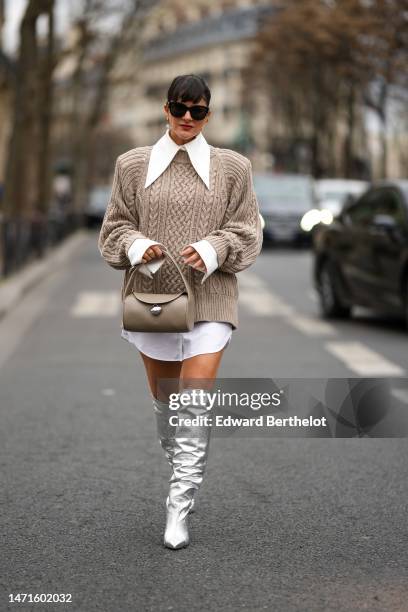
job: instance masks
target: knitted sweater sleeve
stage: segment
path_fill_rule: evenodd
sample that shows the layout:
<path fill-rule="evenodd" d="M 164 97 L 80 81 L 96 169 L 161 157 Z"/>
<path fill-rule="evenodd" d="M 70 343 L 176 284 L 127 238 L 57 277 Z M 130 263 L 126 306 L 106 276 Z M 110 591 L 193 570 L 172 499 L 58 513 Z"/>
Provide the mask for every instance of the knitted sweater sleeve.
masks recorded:
<path fill-rule="evenodd" d="M 98 247 L 101 255 L 110 266 L 116 269 L 125 269 L 132 266 L 127 254 L 130 245 L 138 238 L 147 238 L 139 230 L 139 218 L 135 207 L 129 208 L 129 196 L 127 191 L 126 176 L 122 167 L 121 158 L 119 155 L 116 162 L 112 188 L 110 199 L 105 213 L 100 232 L 98 242 Z"/>
<path fill-rule="evenodd" d="M 258 202 L 254 191 L 251 161 L 245 158 L 245 167 L 244 172 L 237 172 L 234 176 L 234 182 L 231 191 L 230 201 L 226 211 L 220 228 L 209 233 L 204 239 L 211 243 L 217 253 L 219 270 L 224 272 L 235 273 L 244 270 L 254 263 L 262 248 L 263 236 Z"/>

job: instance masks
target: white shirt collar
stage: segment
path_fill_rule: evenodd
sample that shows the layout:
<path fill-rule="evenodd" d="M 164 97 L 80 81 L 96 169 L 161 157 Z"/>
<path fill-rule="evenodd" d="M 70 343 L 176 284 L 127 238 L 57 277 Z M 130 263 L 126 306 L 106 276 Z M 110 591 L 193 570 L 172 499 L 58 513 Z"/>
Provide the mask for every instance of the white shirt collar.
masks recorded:
<path fill-rule="evenodd" d="M 145 188 L 151 184 L 164 172 L 175 156 L 179 149 L 186 150 L 194 168 L 209 190 L 210 156 L 210 147 L 206 140 L 201 132 L 192 140 L 183 145 L 177 145 L 169 135 L 169 127 L 163 136 L 153 145 L 150 157 L 147 175 L 145 184 Z"/>

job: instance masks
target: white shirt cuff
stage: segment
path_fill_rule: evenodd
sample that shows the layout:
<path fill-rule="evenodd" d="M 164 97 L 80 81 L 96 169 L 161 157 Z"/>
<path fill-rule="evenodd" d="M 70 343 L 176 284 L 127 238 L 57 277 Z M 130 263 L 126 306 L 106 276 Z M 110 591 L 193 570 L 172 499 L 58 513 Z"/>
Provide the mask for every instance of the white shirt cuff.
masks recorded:
<path fill-rule="evenodd" d="M 212 274 L 218 267 L 218 262 L 217 253 L 213 246 L 206 240 L 201 240 L 194 243 L 192 243 L 188 246 L 191 246 L 198 252 L 206 267 L 206 272 L 201 281 L 202 285 L 211 273 Z"/>
<path fill-rule="evenodd" d="M 160 268 L 164 261 L 164 256 L 154 259 L 146 263 L 142 263 L 142 257 L 146 250 L 148 248 L 153 245 L 158 245 L 162 246 L 160 243 L 146 238 L 137 238 L 131 245 L 128 250 L 128 257 L 132 265 L 132 266 L 139 265 L 138 271 L 144 274 L 150 278 L 153 278 L 153 274 Z"/>

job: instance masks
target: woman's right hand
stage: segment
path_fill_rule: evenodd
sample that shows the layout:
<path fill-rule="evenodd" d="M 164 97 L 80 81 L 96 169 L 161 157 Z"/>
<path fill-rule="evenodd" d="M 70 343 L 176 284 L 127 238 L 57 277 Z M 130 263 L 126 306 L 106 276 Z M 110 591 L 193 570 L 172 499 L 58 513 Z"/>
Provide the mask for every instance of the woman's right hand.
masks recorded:
<path fill-rule="evenodd" d="M 143 255 L 142 258 L 143 263 L 146 263 L 156 258 L 162 257 L 163 253 L 161 249 L 158 245 L 153 245 L 147 249 L 146 250 Z"/>

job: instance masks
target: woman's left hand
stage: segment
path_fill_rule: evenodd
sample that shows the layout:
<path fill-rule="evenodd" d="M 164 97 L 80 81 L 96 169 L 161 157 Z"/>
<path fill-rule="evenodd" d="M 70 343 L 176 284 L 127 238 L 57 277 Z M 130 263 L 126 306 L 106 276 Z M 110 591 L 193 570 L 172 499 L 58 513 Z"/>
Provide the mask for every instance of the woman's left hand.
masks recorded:
<path fill-rule="evenodd" d="M 180 253 L 184 258 L 184 263 L 190 265 L 196 269 L 201 271 L 206 272 L 206 267 L 204 262 L 201 258 L 197 251 L 191 246 L 186 246 Z"/>

